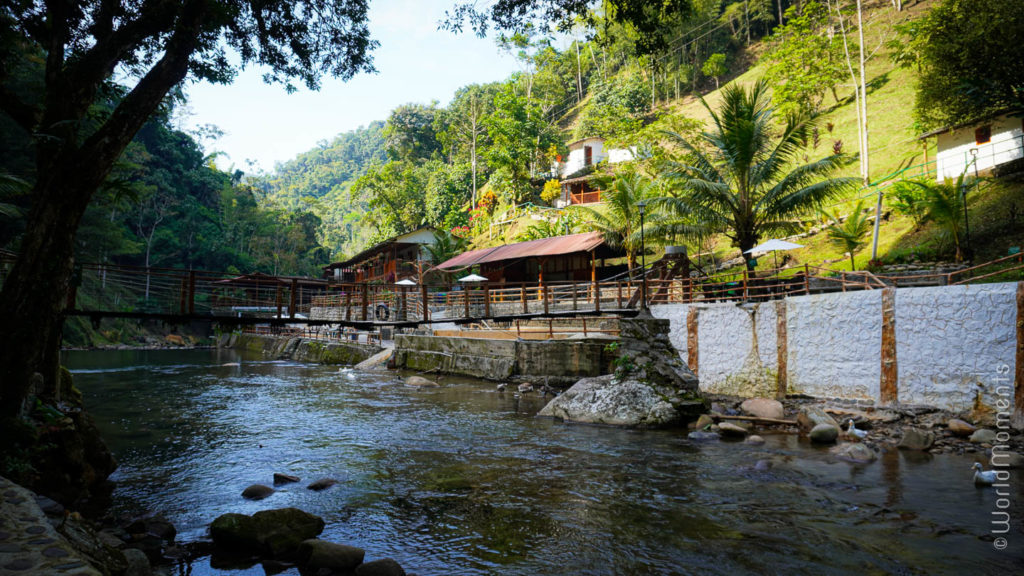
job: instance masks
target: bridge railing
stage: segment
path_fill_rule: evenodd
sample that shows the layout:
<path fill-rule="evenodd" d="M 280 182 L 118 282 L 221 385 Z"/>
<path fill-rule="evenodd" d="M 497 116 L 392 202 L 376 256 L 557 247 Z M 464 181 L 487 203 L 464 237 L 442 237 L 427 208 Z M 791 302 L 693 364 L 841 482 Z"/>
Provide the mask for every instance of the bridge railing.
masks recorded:
<path fill-rule="evenodd" d="M 73 313 L 88 315 L 118 314 L 139 317 L 235 318 L 382 323 L 455 320 L 605 312 L 638 308 L 644 293 L 649 304 L 731 301 L 760 301 L 820 291 L 872 290 L 889 287 L 1024 279 L 1024 257 L 1016 254 L 953 272 L 893 275 L 836 271 L 808 266 L 752 272 L 740 271 L 703 277 L 662 279 L 650 274 L 645 284 L 639 277 L 599 281 L 527 283 L 464 283 L 419 285 L 334 283 L 323 280 L 238 274 L 220 272 L 91 264 L 79 266 L 73 284 L 76 289 L 67 308 Z M 13 259 L 0 257 L 0 279 L 9 272 Z"/>

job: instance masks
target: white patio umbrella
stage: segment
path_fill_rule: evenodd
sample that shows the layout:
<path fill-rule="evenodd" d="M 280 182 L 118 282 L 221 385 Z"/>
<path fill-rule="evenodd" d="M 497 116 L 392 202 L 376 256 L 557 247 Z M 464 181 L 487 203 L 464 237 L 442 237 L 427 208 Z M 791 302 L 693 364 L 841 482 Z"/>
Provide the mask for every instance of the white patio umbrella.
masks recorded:
<path fill-rule="evenodd" d="M 488 280 L 488 278 L 475 274 L 471 274 L 469 275 L 458 279 L 459 282 L 483 282 Z"/>
<path fill-rule="evenodd" d="M 772 239 L 743 252 L 748 253 L 773 252 L 775 258 L 776 270 L 778 267 L 777 256 L 776 251 L 786 251 L 803 247 L 802 245 L 778 239 Z"/>
<path fill-rule="evenodd" d="M 414 281 L 410 279 L 404 279 L 395 283 L 397 284 L 395 285 L 404 286 L 414 286 L 418 284 Z"/>

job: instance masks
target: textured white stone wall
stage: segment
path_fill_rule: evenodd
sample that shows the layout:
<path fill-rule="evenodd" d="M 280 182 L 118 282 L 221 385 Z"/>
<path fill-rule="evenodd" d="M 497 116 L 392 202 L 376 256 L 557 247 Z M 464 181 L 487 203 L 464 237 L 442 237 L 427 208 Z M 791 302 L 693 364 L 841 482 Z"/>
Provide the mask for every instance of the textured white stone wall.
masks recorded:
<path fill-rule="evenodd" d="M 670 319 L 670 332 L 669 336 L 671 344 L 679 353 L 684 362 L 688 359 L 688 341 L 687 320 L 690 304 L 666 304 L 651 306 L 651 312 L 654 317 L 661 319 Z"/>
<path fill-rule="evenodd" d="M 777 315 L 774 301 L 758 304 L 756 318 L 758 349 L 759 357 L 764 368 L 773 374 L 777 371 L 778 365 L 777 342 Z"/>
<path fill-rule="evenodd" d="M 881 303 L 882 290 L 791 297 L 787 301 L 788 390 L 792 393 L 800 393 L 820 397 L 837 397 L 878 400 L 881 375 L 882 308 Z"/>
<path fill-rule="evenodd" d="M 1007 376 L 1005 370 L 1000 374 L 1000 367 L 1010 366 L 1010 387 L 1015 359 L 1016 283 L 1001 283 L 980 285 L 898 289 L 896 294 L 895 325 L 900 402 L 929 404 L 956 411 L 970 409 L 978 396 L 986 406 L 994 406 L 997 395 L 996 387 L 1008 384 L 998 378 Z"/>

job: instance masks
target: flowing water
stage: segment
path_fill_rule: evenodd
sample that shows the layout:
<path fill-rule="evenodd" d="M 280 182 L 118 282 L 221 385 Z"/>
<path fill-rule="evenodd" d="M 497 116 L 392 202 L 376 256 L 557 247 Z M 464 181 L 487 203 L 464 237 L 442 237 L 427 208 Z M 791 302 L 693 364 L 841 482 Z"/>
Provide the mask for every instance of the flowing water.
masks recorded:
<path fill-rule="evenodd" d="M 511 392 L 497 393 L 493 383 L 446 377 L 442 388 L 419 391 L 402 385 L 400 375 L 244 358 L 233 351 L 69 352 L 65 359 L 118 460 L 115 506 L 119 512 L 162 511 L 177 525 L 181 542 L 204 539 L 207 525 L 219 514 L 295 506 L 321 516 L 328 522 L 322 538 L 366 548 L 368 560 L 391 556 L 416 575 L 667 574 L 1017 574 L 1024 563 L 1024 484 L 1015 470 L 1008 499 L 1002 503 L 994 490 L 973 487 L 970 457 L 891 453 L 867 467 L 842 463 L 791 435 L 767 435 L 766 446 L 689 442 L 681 431 L 634 431 L 566 424 L 534 416 L 545 401 L 533 394 L 517 400 Z M 239 496 L 250 483 L 271 484 L 273 472 L 291 473 L 304 479 L 256 503 Z M 1015 522 L 1005 550 L 995 550 L 990 514 L 1008 502 Z M 183 575 L 221 574 L 206 557 L 179 568 Z M 308 491 L 304 484 L 322 477 L 338 478 L 340 484 L 323 492 Z M 774 463 L 768 471 L 753 470 L 761 459 Z M 259 565 L 232 574 L 264 574 Z"/>

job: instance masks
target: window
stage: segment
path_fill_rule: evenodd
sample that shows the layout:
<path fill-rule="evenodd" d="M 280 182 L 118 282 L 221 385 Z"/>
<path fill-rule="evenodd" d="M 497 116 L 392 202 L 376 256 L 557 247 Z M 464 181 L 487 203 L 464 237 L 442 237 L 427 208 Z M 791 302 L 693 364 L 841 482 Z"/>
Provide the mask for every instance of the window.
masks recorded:
<path fill-rule="evenodd" d="M 976 144 L 979 145 L 987 143 L 991 141 L 991 125 L 986 125 L 976 129 L 975 134 Z"/>

